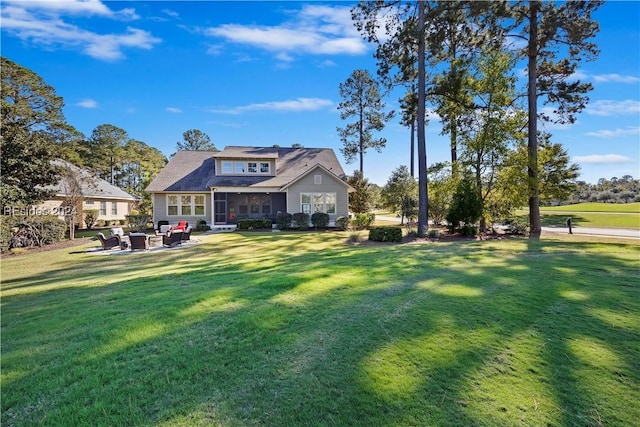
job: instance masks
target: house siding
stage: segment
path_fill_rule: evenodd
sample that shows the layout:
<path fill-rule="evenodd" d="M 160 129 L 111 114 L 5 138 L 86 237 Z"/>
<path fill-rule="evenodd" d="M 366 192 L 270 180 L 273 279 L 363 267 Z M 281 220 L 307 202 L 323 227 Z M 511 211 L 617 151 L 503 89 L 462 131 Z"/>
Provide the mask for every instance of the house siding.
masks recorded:
<path fill-rule="evenodd" d="M 167 221 L 172 225 L 176 225 L 180 221 L 186 221 L 195 227 L 199 221 L 204 220 L 209 224 L 212 224 L 212 209 L 211 192 L 181 192 L 179 193 L 154 193 L 153 202 L 153 219 L 154 227 L 157 227 L 157 222 L 163 220 Z M 203 215 L 168 215 L 167 208 L 167 196 L 170 194 L 179 196 L 184 195 L 205 195 L 205 200 L 204 204 L 205 214 Z"/>
<path fill-rule="evenodd" d="M 321 169 L 317 169 L 290 186 L 287 191 L 287 211 L 292 214 L 296 213 L 301 211 L 301 193 L 336 193 L 336 214 L 330 214 L 330 221 L 333 222 L 339 217 L 348 215 L 348 193 L 344 182 L 340 181 L 333 176 L 328 174 Z M 315 183 L 315 175 L 321 175 L 321 183 Z"/>

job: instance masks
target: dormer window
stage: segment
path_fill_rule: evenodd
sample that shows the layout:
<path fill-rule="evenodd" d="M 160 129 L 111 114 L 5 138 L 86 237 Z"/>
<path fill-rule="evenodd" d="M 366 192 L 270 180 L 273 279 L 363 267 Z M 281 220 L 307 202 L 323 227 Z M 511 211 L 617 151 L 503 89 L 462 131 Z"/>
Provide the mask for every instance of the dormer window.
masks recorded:
<path fill-rule="evenodd" d="M 271 162 L 267 161 L 249 160 L 245 161 L 239 160 L 220 160 L 220 170 L 219 175 L 271 175 Z"/>

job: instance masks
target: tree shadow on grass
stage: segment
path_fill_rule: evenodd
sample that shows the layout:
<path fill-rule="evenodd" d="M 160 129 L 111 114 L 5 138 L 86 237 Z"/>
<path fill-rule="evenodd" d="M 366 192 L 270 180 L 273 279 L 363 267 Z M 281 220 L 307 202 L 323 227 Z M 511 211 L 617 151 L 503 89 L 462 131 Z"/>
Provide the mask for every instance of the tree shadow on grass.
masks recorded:
<path fill-rule="evenodd" d="M 85 258 L 74 267 L 67 286 L 53 287 L 69 273 L 61 266 L 48 274 L 20 278 L 8 286 L 17 293 L 3 298 L 3 425 L 65 422 L 140 425 L 184 424 L 255 425 L 582 425 L 601 421 L 617 424 L 637 418 L 634 408 L 639 378 L 637 248 L 615 244 L 621 253 L 634 253 L 625 259 L 600 252 L 596 245 L 571 243 L 477 242 L 430 245 L 353 247 L 336 244 L 314 251 L 322 241 L 279 236 L 276 248 L 269 235 L 227 237 L 223 245 L 203 244 L 188 255 L 167 253 L 160 257 L 136 257 L 125 264 Z M 249 260 L 238 255 L 250 246 L 255 255 Z"/>
<path fill-rule="evenodd" d="M 567 219 L 571 217 L 572 225 L 575 226 L 588 226 L 589 221 L 582 217 L 578 215 L 556 214 L 551 214 L 545 213 L 541 215 L 541 222 L 542 226 L 555 227 L 567 227 Z"/>

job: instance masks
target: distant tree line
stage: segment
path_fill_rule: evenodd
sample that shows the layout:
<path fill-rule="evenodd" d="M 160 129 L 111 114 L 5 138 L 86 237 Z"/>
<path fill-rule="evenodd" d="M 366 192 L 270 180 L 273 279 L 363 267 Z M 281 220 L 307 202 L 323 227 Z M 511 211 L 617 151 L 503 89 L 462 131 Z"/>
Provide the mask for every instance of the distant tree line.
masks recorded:
<path fill-rule="evenodd" d="M 152 208 L 151 197 L 144 190 L 167 162 L 167 158 L 156 148 L 129 136 L 126 130 L 110 124 L 102 124 L 96 127 L 88 138 L 66 121 L 63 112 L 64 103 L 62 97 L 56 95 L 55 89 L 44 82 L 42 78 L 32 71 L 2 56 L 1 61 L 1 109 L 2 131 L 0 138 L 0 166 L 2 173 L 0 196 L 0 208 L 4 213 L 4 207 L 27 207 L 39 204 L 53 196 L 52 186 L 62 181 L 68 188 L 80 188 L 74 173 L 59 160 L 90 170 L 94 177 L 103 179 L 140 198 L 139 211 L 150 213 Z M 176 150 L 216 150 L 209 136 L 196 128 L 183 133 L 183 140 L 176 144 Z M 83 197 L 79 189 L 70 193 L 69 198 Z"/>
<path fill-rule="evenodd" d="M 592 202 L 615 203 L 625 203 L 640 202 L 640 180 L 634 178 L 630 175 L 625 175 L 620 178 L 614 176 L 609 180 L 602 178 L 598 180 L 597 184 L 590 184 L 580 180 L 576 184 L 576 189 L 568 203 Z"/>

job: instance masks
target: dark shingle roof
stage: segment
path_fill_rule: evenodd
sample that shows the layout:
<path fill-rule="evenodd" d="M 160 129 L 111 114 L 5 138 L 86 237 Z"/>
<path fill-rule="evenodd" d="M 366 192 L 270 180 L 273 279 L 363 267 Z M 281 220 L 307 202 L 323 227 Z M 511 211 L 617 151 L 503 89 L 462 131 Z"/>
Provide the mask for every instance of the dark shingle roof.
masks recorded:
<path fill-rule="evenodd" d="M 149 192 L 178 191 L 205 191 L 212 187 L 275 187 L 279 188 L 287 185 L 318 165 L 322 166 L 342 180 L 346 178 L 343 170 L 333 150 L 324 148 L 288 148 L 266 147 L 250 147 L 230 146 L 219 152 L 199 151 L 178 151 L 165 167 L 145 190 Z M 276 159 L 276 176 L 215 176 L 215 158 L 238 159 Z"/>
<path fill-rule="evenodd" d="M 214 164 L 213 151 L 187 151 L 183 150 L 176 153 L 168 163 L 149 185 L 146 189 L 147 192 L 182 191 L 208 191 L 207 182 L 214 173 Z"/>
<path fill-rule="evenodd" d="M 63 177 L 67 168 L 75 174 L 81 186 L 82 195 L 86 198 L 100 198 L 109 199 L 128 200 L 132 201 L 137 200 L 137 198 L 118 187 L 113 185 L 106 181 L 97 177 L 87 170 L 60 159 L 58 159 L 51 162 L 55 165 L 63 169 Z M 56 184 L 45 188 L 55 190 L 57 196 L 66 197 L 69 186 L 66 182 L 64 176 L 63 178 Z"/>

